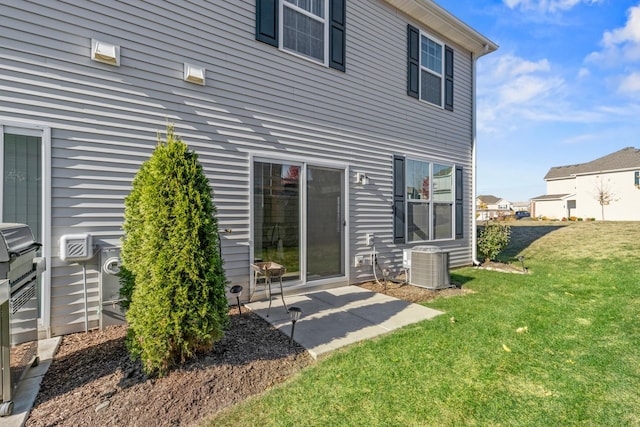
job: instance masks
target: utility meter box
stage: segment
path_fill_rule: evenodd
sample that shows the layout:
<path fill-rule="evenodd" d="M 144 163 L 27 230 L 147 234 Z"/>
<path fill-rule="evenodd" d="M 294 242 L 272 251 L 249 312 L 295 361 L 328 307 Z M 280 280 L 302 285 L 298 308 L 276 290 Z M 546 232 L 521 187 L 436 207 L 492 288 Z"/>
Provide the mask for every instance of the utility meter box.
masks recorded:
<path fill-rule="evenodd" d="M 63 235 L 60 239 L 60 258 L 66 262 L 72 262 L 87 261 L 94 257 L 95 254 L 94 249 L 92 235 L 88 233 L 84 233 L 82 234 L 75 234 Z"/>
<path fill-rule="evenodd" d="M 126 324 L 126 319 L 125 314 L 120 305 L 122 298 L 120 294 L 120 278 L 119 274 L 122 261 L 120 257 L 120 248 L 116 247 L 103 247 L 100 253 L 100 263 L 101 267 L 100 274 L 100 301 L 101 307 L 100 324 L 100 328 L 103 329 L 108 326 Z"/>

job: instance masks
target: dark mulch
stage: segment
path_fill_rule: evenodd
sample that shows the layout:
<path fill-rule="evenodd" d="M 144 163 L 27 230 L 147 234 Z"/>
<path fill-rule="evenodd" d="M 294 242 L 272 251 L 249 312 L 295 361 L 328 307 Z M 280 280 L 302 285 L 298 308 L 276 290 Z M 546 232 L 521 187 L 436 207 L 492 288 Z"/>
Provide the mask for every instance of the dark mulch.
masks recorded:
<path fill-rule="evenodd" d="M 34 407 L 27 421 L 26 426 L 160 426 L 189 425 L 206 416 L 262 392 L 292 376 L 314 360 L 299 346 L 289 347 L 288 338 L 255 314 L 244 310 L 240 317 L 236 308 L 230 310 L 230 326 L 223 339 L 216 343 L 212 351 L 198 356 L 162 378 L 149 378 L 143 373 L 141 364 L 130 359 L 125 346 L 126 326 L 108 327 L 101 331 L 93 331 L 65 336 L 49 370 L 44 378 Z"/>
<path fill-rule="evenodd" d="M 230 326 L 223 339 L 216 343 L 212 351 L 199 355 L 163 378 L 149 378 L 143 373 L 141 364 L 130 360 L 125 344 L 126 326 L 119 326 L 65 336 L 48 372 L 44 378 L 34 407 L 27 421 L 26 426 L 157 426 L 192 425 L 205 417 L 260 393 L 286 380 L 314 361 L 299 345 L 289 346 L 289 338 L 255 314 L 246 310 L 240 315 L 235 307 L 230 312 Z M 390 283 L 386 286 L 372 282 L 360 286 L 412 302 L 425 302 L 440 296 L 460 295 L 470 291 L 456 288 L 435 291 L 408 285 Z"/>

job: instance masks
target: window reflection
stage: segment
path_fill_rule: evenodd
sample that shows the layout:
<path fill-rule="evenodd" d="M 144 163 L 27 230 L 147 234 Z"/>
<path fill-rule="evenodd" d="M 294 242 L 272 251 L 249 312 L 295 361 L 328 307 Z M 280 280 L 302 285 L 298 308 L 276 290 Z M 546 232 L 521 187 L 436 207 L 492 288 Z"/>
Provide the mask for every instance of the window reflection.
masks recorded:
<path fill-rule="evenodd" d="M 300 250 L 299 231 L 300 217 L 300 166 L 274 163 L 254 162 L 254 210 L 253 214 L 254 230 L 254 261 L 271 261 L 276 262 L 286 267 L 287 273 L 286 279 L 295 279 L 300 277 L 300 265 L 299 258 Z"/>

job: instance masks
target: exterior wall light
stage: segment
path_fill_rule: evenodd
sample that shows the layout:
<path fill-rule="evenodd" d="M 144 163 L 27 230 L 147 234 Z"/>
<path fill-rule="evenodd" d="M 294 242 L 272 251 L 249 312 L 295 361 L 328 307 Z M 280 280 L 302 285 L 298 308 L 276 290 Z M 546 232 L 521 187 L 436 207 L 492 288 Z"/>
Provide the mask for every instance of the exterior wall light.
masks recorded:
<path fill-rule="evenodd" d="M 91 60 L 104 63 L 111 65 L 118 66 L 120 65 L 120 46 L 105 42 L 93 39 L 91 41 Z"/>
<path fill-rule="evenodd" d="M 365 173 L 359 172 L 357 173 L 356 174 L 356 184 L 363 185 L 367 185 L 369 182 L 369 178 Z"/>
<path fill-rule="evenodd" d="M 204 67 L 202 67 L 187 63 L 184 63 L 184 81 L 185 81 L 201 85 L 205 85 L 205 73 L 206 71 Z"/>

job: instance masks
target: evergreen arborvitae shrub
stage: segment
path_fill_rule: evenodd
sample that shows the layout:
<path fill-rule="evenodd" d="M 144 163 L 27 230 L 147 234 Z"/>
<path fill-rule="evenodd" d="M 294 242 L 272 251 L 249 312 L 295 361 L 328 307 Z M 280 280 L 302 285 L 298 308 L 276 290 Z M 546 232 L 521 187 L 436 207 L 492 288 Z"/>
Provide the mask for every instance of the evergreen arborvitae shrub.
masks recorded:
<path fill-rule="evenodd" d="M 218 231 L 211 189 L 196 155 L 174 133 L 173 126 L 167 126 L 166 143 L 158 136 L 158 144 L 150 159 L 144 163 L 133 181 L 133 188 L 125 201 L 125 215 L 122 254 L 121 292 L 129 325 L 127 344 L 133 359 L 140 358 L 147 373 L 162 375 L 175 365 L 183 362 L 199 351 L 208 350 L 221 338 L 228 323 L 228 305 L 225 293 L 226 280 L 218 247 Z"/>
<path fill-rule="evenodd" d="M 496 222 L 487 222 L 480 233 L 477 241 L 478 251 L 484 258 L 486 263 L 496 259 L 497 255 L 506 248 L 510 240 L 510 226 L 501 224 Z"/>

